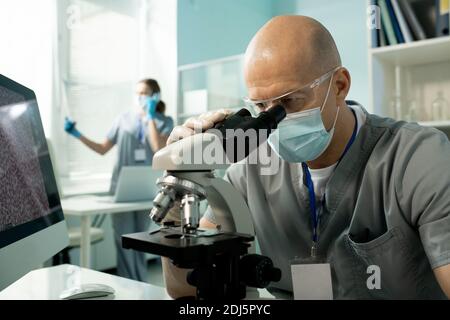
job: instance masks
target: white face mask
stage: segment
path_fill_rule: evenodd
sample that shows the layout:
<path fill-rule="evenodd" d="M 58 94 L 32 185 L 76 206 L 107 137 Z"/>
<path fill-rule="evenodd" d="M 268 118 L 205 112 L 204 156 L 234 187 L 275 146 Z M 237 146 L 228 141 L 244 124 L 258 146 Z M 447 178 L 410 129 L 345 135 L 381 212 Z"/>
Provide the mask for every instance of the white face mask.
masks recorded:
<path fill-rule="evenodd" d="M 146 104 L 146 99 L 149 97 L 146 95 L 136 95 L 135 98 L 135 102 L 137 106 L 141 108 L 145 108 Z"/>
<path fill-rule="evenodd" d="M 279 124 L 277 129 L 269 136 L 268 142 L 272 149 L 284 160 L 288 162 L 297 163 L 307 162 L 317 159 L 328 147 L 333 137 L 340 108 L 339 107 L 336 115 L 332 129 L 328 132 L 325 128 L 322 119 L 321 114 L 327 102 L 329 95 L 333 78 L 332 76 L 327 94 L 322 106 L 307 110 L 290 114 Z"/>

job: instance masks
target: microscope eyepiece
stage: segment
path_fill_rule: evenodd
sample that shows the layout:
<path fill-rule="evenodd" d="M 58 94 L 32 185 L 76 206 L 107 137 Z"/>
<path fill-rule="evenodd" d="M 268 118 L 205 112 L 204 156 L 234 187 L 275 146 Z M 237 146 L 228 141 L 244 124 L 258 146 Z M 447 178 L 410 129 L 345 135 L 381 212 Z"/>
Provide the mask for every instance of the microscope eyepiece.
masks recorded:
<path fill-rule="evenodd" d="M 223 121 L 215 125 L 214 129 L 220 130 L 222 134 L 226 134 L 225 130 L 230 129 L 235 129 L 233 130 L 241 129 L 245 131 L 250 129 L 259 130 L 272 130 L 276 129 L 279 123 L 286 117 L 286 113 L 285 108 L 281 105 L 277 105 L 266 111 L 262 112 L 255 118 L 253 118 L 249 110 L 245 109 L 246 108 L 240 110 Z"/>
<path fill-rule="evenodd" d="M 258 118 L 268 118 L 269 125 L 276 129 L 276 128 L 281 121 L 286 117 L 286 112 L 285 108 L 281 105 L 277 105 L 267 110 L 269 111 L 263 112 L 261 113 Z"/>
<path fill-rule="evenodd" d="M 260 113 L 256 118 L 252 117 L 250 112 L 246 109 L 242 109 L 240 110 L 223 121 L 215 125 L 214 129 L 219 131 L 222 139 L 222 144 L 228 159 L 232 162 L 237 162 L 242 160 L 245 158 L 262 143 L 267 140 L 268 137 L 272 131 L 276 129 L 278 125 L 286 116 L 285 108 L 281 105 L 275 105 L 267 111 Z M 251 131 L 255 132 L 254 138 L 256 141 L 250 141 L 251 134 L 246 135 Z M 238 146 L 244 145 L 243 152 L 238 152 Z M 235 134 L 231 135 L 228 133 L 231 129 Z"/>

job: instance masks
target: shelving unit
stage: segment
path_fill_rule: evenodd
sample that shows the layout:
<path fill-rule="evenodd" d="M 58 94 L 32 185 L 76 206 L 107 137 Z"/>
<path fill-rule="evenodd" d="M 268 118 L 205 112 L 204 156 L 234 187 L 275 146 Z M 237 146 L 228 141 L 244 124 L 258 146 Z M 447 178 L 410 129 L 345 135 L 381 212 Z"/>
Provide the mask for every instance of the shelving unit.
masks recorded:
<path fill-rule="evenodd" d="M 371 30 L 369 30 L 369 80 L 370 104 L 369 109 L 374 113 L 406 121 L 417 122 L 422 125 L 435 127 L 449 134 L 450 130 L 450 110 L 446 111 L 447 116 L 438 116 L 432 106 L 440 94 L 449 104 L 446 108 L 450 108 L 450 36 L 417 41 L 409 43 L 373 48 L 371 46 Z"/>
<path fill-rule="evenodd" d="M 403 44 L 376 48 L 371 48 L 371 54 L 376 58 L 385 62 L 402 66 L 418 65 L 436 62 L 444 62 L 450 60 L 450 37 L 442 37 L 440 38 L 430 39 Z"/>
<path fill-rule="evenodd" d="M 447 121 L 435 121 L 423 122 L 419 122 L 419 124 L 425 126 L 429 126 L 434 127 L 440 129 L 450 128 L 450 122 L 449 120 Z"/>

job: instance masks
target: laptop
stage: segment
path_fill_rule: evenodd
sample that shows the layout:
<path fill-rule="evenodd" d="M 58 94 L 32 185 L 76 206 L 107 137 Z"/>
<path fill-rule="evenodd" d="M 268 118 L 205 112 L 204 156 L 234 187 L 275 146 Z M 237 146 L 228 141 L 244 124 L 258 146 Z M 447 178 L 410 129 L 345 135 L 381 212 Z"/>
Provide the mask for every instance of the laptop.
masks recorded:
<path fill-rule="evenodd" d="M 109 196 L 101 197 L 100 201 L 105 202 L 114 202 L 112 203 L 127 202 L 152 201 L 159 190 L 156 184 L 157 179 L 163 176 L 164 171 L 158 170 L 154 170 L 149 166 L 123 166 L 120 172 L 114 196 Z"/>

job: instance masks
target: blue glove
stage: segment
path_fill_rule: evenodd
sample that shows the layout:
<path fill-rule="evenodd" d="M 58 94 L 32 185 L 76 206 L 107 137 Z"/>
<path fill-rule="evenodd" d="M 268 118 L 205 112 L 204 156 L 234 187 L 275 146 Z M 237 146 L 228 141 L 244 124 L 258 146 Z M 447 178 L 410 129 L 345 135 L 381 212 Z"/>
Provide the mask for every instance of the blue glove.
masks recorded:
<path fill-rule="evenodd" d="M 156 93 L 146 99 L 146 103 L 147 119 L 150 120 L 154 119 L 156 115 L 156 108 L 160 100 L 160 94 L 158 93 Z"/>
<path fill-rule="evenodd" d="M 76 129 L 76 122 L 74 122 L 67 117 L 66 116 L 64 126 L 64 130 L 69 134 L 73 136 L 78 139 L 81 137 L 81 133 Z"/>

